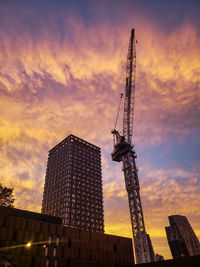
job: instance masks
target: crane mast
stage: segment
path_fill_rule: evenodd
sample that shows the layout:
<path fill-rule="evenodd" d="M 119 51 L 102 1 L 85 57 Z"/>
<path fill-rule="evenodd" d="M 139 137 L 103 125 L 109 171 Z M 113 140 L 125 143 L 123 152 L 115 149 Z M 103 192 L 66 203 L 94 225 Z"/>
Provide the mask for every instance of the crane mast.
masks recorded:
<path fill-rule="evenodd" d="M 113 161 L 122 161 L 123 165 L 123 169 L 125 181 L 126 190 L 127 190 L 131 221 L 132 227 L 134 246 L 135 255 L 137 264 L 143 263 L 150 262 L 150 254 L 147 239 L 147 235 L 145 229 L 144 220 L 141 201 L 140 196 L 140 189 L 138 175 L 138 170 L 136 166 L 135 158 L 137 157 L 132 142 L 132 135 L 134 119 L 134 104 L 135 86 L 136 64 L 136 46 L 135 33 L 133 28 L 131 34 L 129 46 L 127 59 L 126 74 L 126 84 L 124 98 L 123 128 L 123 136 L 115 129 L 111 131 L 114 136 L 114 150 L 111 155 Z"/>

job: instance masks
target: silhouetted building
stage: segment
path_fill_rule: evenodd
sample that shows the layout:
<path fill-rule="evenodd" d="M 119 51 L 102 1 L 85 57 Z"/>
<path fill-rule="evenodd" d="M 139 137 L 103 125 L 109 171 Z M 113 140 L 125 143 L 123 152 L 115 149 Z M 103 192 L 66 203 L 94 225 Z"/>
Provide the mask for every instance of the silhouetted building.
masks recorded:
<path fill-rule="evenodd" d="M 164 261 L 164 257 L 163 256 L 156 253 L 154 259 L 155 257 L 155 262 Z"/>
<path fill-rule="evenodd" d="M 6 207 L 0 207 L 0 262 L 1 266 L 30 267 L 99 267 L 130 266 L 134 261 L 133 254 L 132 239 L 100 233 L 82 230 L 77 228 L 62 226 L 62 218 Z"/>
<path fill-rule="evenodd" d="M 198 239 L 188 221 L 186 217 L 184 216 L 177 215 L 173 215 L 168 217 L 169 218 L 170 226 L 166 227 L 166 232 L 168 241 L 172 255 L 174 259 L 186 256 L 200 255 L 200 244 Z"/>
<path fill-rule="evenodd" d="M 69 135 L 69 136 L 49 151 L 43 197 L 42 206 L 42 213 L 51 215 L 61 217 L 64 225 L 68 225 L 73 227 L 77 227 L 81 229 L 104 233 L 104 227 L 103 202 L 102 182 L 101 159 L 101 153 L 100 148 L 81 139 L 73 135 Z"/>
<path fill-rule="evenodd" d="M 200 255 L 195 255 L 197 256 L 187 256 L 182 258 L 166 260 L 152 263 L 148 263 L 137 265 L 140 267 L 174 267 L 199 267 L 200 265 Z M 123 267 L 130 267 L 132 266 L 126 265 Z"/>

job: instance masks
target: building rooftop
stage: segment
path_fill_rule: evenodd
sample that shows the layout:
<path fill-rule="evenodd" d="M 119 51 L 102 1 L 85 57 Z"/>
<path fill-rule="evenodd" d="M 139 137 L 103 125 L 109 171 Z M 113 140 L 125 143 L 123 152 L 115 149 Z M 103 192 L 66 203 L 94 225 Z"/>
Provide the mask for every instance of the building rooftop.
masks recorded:
<path fill-rule="evenodd" d="M 46 222 L 54 224 L 62 224 L 62 219 L 58 217 L 42 214 L 29 211 L 14 208 L 4 207 L 0 206 L 0 213 L 3 214 L 7 216 L 13 216 L 20 217 L 28 219 L 37 220 L 42 222 Z"/>
<path fill-rule="evenodd" d="M 59 146 L 63 144 L 70 139 L 74 139 L 79 141 L 79 142 L 89 146 L 93 148 L 97 148 L 95 149 L 100 150 L 101 148 L 84 140 L 72 134 L 71 134 L 68 136 L 63 140 L 56 145 L 51 149 L 48 151 L 50 152 L 54 150 L 59 147 Z"/>

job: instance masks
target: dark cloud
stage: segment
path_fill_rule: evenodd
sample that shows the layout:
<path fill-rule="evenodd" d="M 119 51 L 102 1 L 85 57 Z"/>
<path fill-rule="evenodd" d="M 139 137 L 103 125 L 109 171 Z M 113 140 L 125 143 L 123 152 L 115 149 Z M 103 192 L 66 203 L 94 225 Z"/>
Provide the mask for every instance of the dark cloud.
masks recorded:
<path fill-rule="evenodd" d="M 188 81 L 184 80 L 184 77 L 178 77 L 175 81 L 174 79 L 165 81 L 152 76 L 150 77 L 148 73 L 140 73 L 141 76 L 138 77 L 138 88 L 136 103 L 137 115 L 136 113 L 137 123 L 141 125 L 142 120 L 149 118 L 149 129 L 151 123 L 156 120 L 159 125 L 163 128 L 163 135 L 169 135 L 169 130 L 172 133 L 179 134 L 180 130 L 187 129 L 190 131 L 192 129 L 198 129 L 200 122 L 200 97 L 199 93 L 200 87 L 199 81 L 195 82 Z M 179 88 L 181 79 L 182 79 L 181 86 L 181 91 L 177 90 L 177 86 Z M 154 82 L 153 86 L 150 85 L 149 80 Z M 154 129 L 153 128 L 149 130 L 153 133 Z M 148 110 L 144 107 L 148 105 Z"/>
<path fill-rule="evenodd" d="M 30 174 L 26 171 L 21 173 L 19 172 L 18 174 L 21 180 L 27 180 L 31 178 L 29 175 Z"/>
<path fill-rule="evenodd" d="M 54 0 L 46 1 L 24 1 L 13 0 L 0 3 L 3 15 L 0 21 L 3 26 L 4 32 L 9 32 L 16 37 L 19 33 L 22 37 L 30 33 L 35 43 L 40 39 L 42 34 L 46 34 L 48 30 L 48 38 L 52 40 L 56 38 L 61 44 L 66 38 L 73 40 L 74 31 L 68 25 L 68 18 L 72 16 L 76 18 L 86 25 L 96 25 L 108 23 L 117 27 L 122 25 L 129 28 L 133 27 L 140 28 L 140 22 L 143 21 L 142 24 L 150 21 L 159 27 L 164 31 L 173 31 L 173 29 L 182 24 L 187 20 L 190 23 L 197 25 L 197 30 L 199 27 L 199 18 L 200 14 L 198 1 L 177 0 L 175 1 L 170 0 L 165 2 L 157 0 L 150 1 L 140 0 L 133 1 L 129 0 L 125 2 L 121 0 L 102 1 L 83 0 L 85 1 L 58 1 Z M 9 16 L 9 21 L 6 20 Z"/>

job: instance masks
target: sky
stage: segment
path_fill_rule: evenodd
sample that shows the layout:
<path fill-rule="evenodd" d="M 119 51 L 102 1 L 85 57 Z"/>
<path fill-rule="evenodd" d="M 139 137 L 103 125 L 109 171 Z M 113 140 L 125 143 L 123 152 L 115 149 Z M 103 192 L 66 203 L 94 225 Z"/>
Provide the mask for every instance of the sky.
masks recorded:
<path fill-rule="evenodd" d="M 124 90 L 126 61 L 131 28 L 135 28 L 137 41 L 135 113 L 133 140 L 138 157 L 137 161 L 146 231 L 150 234 L 155 252 L 161 254 L 167 259 L 171 257 L 164 227 L 169 225 L 168 216 L 176 214 L 186 215 L 199 239 L 200 236 L 200 99 L 200 0 L 170 0 L 166 1 L 154 0 L 76 0 L 72 1 L 62 0 L 12 0 L 6 1 L 0 0 L 0 182 L 5 186 L 14 187 L 15 207 L 40 213 L 48 151 L 71 133 L 102 148 L 102 160 L 105 226 L 105 233 L 132 237 L 127 197 L 121 163 L 112 162 L 110 154 L 113 148 L 113 143 L 111 131 L 114 126 L 120 94 Z M 122 130 L 121 118 L 116 129 Z"/>

